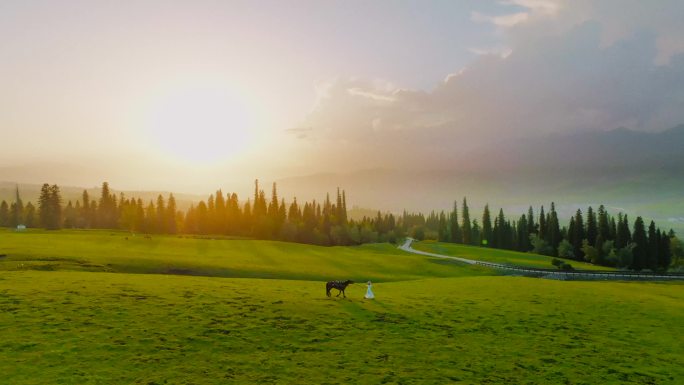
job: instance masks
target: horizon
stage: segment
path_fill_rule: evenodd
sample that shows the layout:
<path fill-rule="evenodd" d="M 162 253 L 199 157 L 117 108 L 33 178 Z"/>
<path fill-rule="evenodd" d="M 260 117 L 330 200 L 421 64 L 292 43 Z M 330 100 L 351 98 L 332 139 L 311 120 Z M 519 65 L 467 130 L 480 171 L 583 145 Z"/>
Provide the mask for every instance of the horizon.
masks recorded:
<path fill-rule="evenodd" d="M 247 184 L 257 175 L 270 181 L 326 173 L 351 173 L 367 169 L 465 170 L 477 163 L 465 155 L 501 151 L 512 141 L 614 130 L 621 127 L 642 132 L 660 132 L 684 123 L 681 83 L 684 76 L 684 31 L 677 19 L 684 9 L 677 1 L 661 2 L 657 7 L 643 2 L 579 2 L 514 0 L 477 2 L 433 2 L 429 8 L 415 2 L 300 2 L 301 7 L 287 7 L 278 2 L 182 3 L 107 4 L 102 2 L 3 2 L 0 14 L 0 32 L 15 38 L 0 46 L 0 54 L 9 59 L 0 66 L 0 120 L 6 149 L 0 156 L 1 178 L 36 184 L 53 177 L 56 183 L 83 186 L 95 185 L 104 179 L 127 190 L 169 190 L 200 194 L 215 187 Z"/>

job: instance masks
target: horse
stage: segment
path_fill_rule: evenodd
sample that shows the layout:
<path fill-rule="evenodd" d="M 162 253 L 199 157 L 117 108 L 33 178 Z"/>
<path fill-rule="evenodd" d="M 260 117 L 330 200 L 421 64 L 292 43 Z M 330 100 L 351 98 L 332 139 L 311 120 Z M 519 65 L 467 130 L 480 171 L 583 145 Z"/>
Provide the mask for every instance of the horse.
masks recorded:
<path fill-rule="evenodd" d="M 339 292 L 337 296 L 338 298 L 340 294 L 343 294 L 344 298 L 346 298 L 345 290 L 348 285 L 355 283 L 351 280 L 347 280 L 345 281 L 330 281 L 326 283 L 326 294 L 329 298 L 331 295 L 331 289 L 337 289 Z"/>

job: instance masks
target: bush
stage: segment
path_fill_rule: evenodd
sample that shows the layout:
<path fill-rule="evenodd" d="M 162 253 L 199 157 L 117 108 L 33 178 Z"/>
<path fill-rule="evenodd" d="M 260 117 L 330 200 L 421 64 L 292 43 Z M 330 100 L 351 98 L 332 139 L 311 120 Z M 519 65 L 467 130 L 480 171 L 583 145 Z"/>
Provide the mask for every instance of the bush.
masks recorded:
<path fill-rule="evenodd" d="M 574 270 L 574 268 L 569 263 L 563 262 L 559 267 L 560 269 L 565 271 Z"/>
<path fill-rule="evenodd" d="M 533 247 L 532 252 L 538 254 L 545 255 L 549 255 L 547 256 L 553 255 L 553 250 L 551 246 L 547 242 L 540 238 L 539 238 L 537 234 L 530 234 L 529 238 L 531 243 Z"/>
<path fill-rule="evenodd" d="M 425 231 L 423 227 L 422 226 L 418 226 L 413 229 L 412 236 L 415 239 L 419 241 L 423 241 L 425 238 Z"/>
<path fill-rule="evenodd" d="M 561 258 L 571 259 L 575 259 L 575 256 L 573 246 L 565 239 L 563 239 L 560 243 L 557 250 L 558 252 L 558 256 Z"/>
<path fill-rule="evenodd" d="M 564 262 L 556 258 L 553 258 L 551 262 L 552 265 L 558 267 L 559 269 Z"/>

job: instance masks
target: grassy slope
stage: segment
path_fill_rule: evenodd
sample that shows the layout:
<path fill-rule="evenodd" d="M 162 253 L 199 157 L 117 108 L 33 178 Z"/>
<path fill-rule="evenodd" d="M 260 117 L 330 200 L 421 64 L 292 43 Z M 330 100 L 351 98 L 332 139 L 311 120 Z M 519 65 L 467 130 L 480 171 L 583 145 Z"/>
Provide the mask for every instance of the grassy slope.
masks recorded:
<path fill-rule="evenodd" d="M 0 229 L 0 254 L 8 254 L 0 260 L 0 270 L 15 270 L 20 269 L 102 271 L 133 273 L 162 273 L 232 277 L 271 278 L 312 280 L 351 279 L 358 281 L 391 281 L 437 277 L 493 274 L 492 270 L 476 267 L 463 267 L 437 259 L 420 257 L 398 250 L 390 244 L 372 244 L 355 247 L 322 247 L 300 244 L 270 241 L 185 238 L 172 236 L 154 236 L 150 239 L 122 232 L 100 231 L 42 231 L 34 230 L 23 233 Z"/>
<path fill-rule="evenodd" d="M 362 301 L 363 285 L 351 286 L 346 300 L 325 298 L 321 282 L 71 272 L 5 271 L 0 273 L 0 367 L 3 384 L 128 384 L 197 383 L 292 384 L 383 383 L 422 384 L 469 383 L 584 384 L 674 384 L 684 376 L 684 346 L 680 343 L 684 330 L 684 290 L 675 285 L 648 283 L 565 282 L 515 277 L 469 277 L 382 283 L 375 285 L 376 301 Z"/>
<path fill-rule="evenodd" d="M 555 267 L 551 264 L 552 257 L 536 254 L 486 248 L 428 241 L 413 243 L 412 247 L 417 250 L 472 259 L 504 264 L 551 269 Z M 592 270 L 614 270 L 608 267 L 597 266 L 587 263 L 570 260 L 562 259 L 572 265 L 575 269 Z"/>

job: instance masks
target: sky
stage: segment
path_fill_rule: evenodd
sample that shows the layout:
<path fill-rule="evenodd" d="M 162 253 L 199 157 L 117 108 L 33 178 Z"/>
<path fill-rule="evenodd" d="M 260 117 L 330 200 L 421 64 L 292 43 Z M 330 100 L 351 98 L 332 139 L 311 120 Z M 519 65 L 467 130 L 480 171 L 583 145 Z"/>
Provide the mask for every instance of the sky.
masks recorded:
<path fill-rule="evenodd" d="M 655 133 L 684 122 L 684 2 L 671 0 L 647 1 L 616 0 L 384 1 L 24 1 L 0 1 L 0 180 L 94 186 L 105 180 L 122 189 L 161 189 L 199 193 L 238 184 L 248 189 L 254 177 L 275 179 L 290 176 L 380 168 L 422 168 L 449 167 L 453 154 L 480 146 L 505 146 L 506 142 L 527 137 L 624 128 Z"/>

